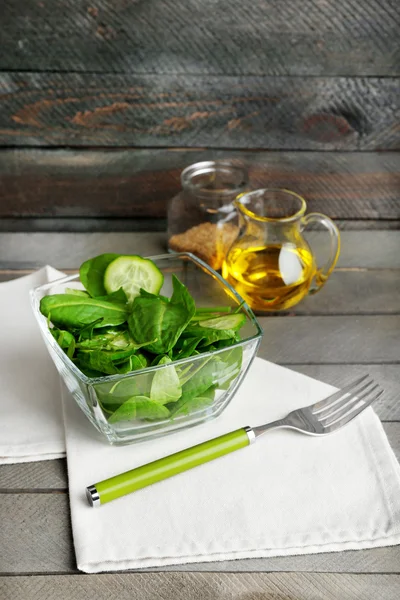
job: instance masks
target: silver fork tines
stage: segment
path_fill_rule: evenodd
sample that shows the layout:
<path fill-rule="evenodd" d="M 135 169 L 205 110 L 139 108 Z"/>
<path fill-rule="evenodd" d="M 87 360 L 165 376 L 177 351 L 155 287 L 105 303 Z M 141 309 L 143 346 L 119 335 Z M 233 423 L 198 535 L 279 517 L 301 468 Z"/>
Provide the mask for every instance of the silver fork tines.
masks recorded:
<path fill-rule="evenodd" d="M 326 432 L 334 431 L 354 418 L 377 399 L 383 393 L 375 382 L 367 375 L 366 375 L 329 397 L 310 408 L 312 413 Z"/>
<path fill-rule="evenodd" d="M 294 410 L 282 419 L 252 428 L 252 430 L 256 437 L 274 428 L 287 427 L 312 435 L 322 435 L 334 432 L 351 421 L 382 395 L 383 391 L 369 376 L 365 375 L 347 386 L 320 401 L 308 406 Z"/>
<path fill-rule="evenodd" d="M 379 386 L 376 386 L 361 398 L 355 404 L 353 403 L 349 406 L 347 406 L 341 411 L 323 425 L 328 428 L 336 428 L 348 422 L 354 418 L 359 414 L 382 395 L 383 391 L 381 390 L 375 395 L 371 396 L 369 392 L 379 389 Z M 370 396 L 365 400 L 362 399 L 367 396 Z"/>
<path fill-rule="evenodd" d="M 337 392 L 311 406 L 313 414 L 316 414 L 335 403 L 337 401 L 343 398 L 343 396 L 348 394 L 358 387 L 358 385 L 366 380 L 370 376 L 367 374 L 355 381 L 341 389 Z"/>
<path fill-rule="evenodd" d="M 348 392 L 346 393 L 340 398 L 329 404 L 323 409 L 313 414 L 318 414 L 318 419 L 323 420 L 333 415 L 341 410 L 344 406 L 348 406 L 350 402 L 351 403 L 361 399 L 374 389 L 370 386 L 377 387 L 373 379 L 369 380 L 361 386 L 357 386 L 352 393 Z"/>

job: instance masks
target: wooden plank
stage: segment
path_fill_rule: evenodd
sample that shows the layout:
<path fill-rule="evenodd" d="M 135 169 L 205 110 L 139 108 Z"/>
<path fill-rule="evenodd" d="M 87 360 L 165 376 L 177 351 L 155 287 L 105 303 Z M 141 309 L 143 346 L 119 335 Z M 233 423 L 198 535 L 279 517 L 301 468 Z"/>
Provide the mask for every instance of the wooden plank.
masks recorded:
<path fill-rule="evenodd" d="M 260 347 L 259 356 L 273 362 L 285 364 L 341 363 L 356 364 L 385 363 L 398 363 L 400 355 L 400 315 L 398 316 L 318 316 L 310 317 L 306 316 L 284 317 L 261 317 L 259 321 L 264 330 L 264 337 Z"/>
<path fill-rule="evenodd" d="M 374 410 L 382 421 L 400 421 L 400 394 L 399 365 L 357 365 L 341 364 L 337 365 L 317 364 L 295 364 L 290 366 L 291 369 L 340 388 L 350 383 L 367 372 L 383 388 L 385 393 L 374 404 Z M 388 422 L 383 425 L 390 440 L 391 440 L 392 427 Z M 400 442 L 395 444 L 390 441 L 400 461 Z"/>
<path fill-rule="evenodd" d="M 72 536 L 69 515 L 69 506 L 67 494 L 54 492 L 50 494 L 0 494 L 0 513 L 1 526 L 0 531 L 0 548 L 7 548 L 7 552 L 2 551 L 0 562 L 0 573 L 37 572 L 70 572 L 76 570 L 72 541 Z"/>
<path fill-rule="evenodd" d="M 400 314 L 400 269 L 394 269 L 378 270 L 374 269 L 342 270 L 338 269 L 332 275 L 329 281 L 320 293 L 307 297 L 299 304 L 288 311 L 278 313 L 274 316 L 292 315 L 347 315 Z M 6 270 L 0 273 L 0 282 L 8 280 L 28 273 L 28 270 L 14 271 Z"/>
<path fill-rule="evenodd" d="M 65 459 L 59 459 L 45 461 L 15 464 L 0 465 L 0 493 L 12 490 L 33 490 L 37 491 L 62 490 L 67 490 L 67 480 L 66 463 Z"/>
<path fill-rule="evenodd" d="M 0 562 L 0 575 L 12 574 L 71 573 L 77 572 L 70 528 L 68 500 L 67 495 L 58 493 L 46 494 L 31 494 L 0 494 L 0 511 L 1 523 L 0 536 L 1 548 L 7 548 L 7 552 L 2 554 Z M 313 555 L 227 561 L 184 565 L 173 565 L 156 569 L 152 567 L 151 571 L 238 572 L 289 571 L 359 573 L 400 573 L 400 546 L 375 549 L 318 554 Z"/>
<path fill-rule="evenodd" d="M 41 233 L 0 233 L 0 266 L 14 268 L 18 265 L 23 268 L 32 268 L 51 262 L 53 266 L 61 268 L 77 269 L 81 263 L 89 257 L 108 251 L 107 248 L 113 247 L 115 253 L 130 254 L 139 253 L 145 256 L 153 256 L 167 252 L 165 233 L 112 233 L 105 235 L 101 233 L 90 234 L 60 233 L 53 234 Z M 68 249 L 68 258 L 66 258 L 66 249 Z"/>
<path fill-rule="evenodd" d="M 81 263 L 89 257 L 103 252 L 136 253 L 149 256 L 166 252 L 166 234 L 159 232 L 149 233 L 137 232 L 133 233 L 123 232 L 103 234 L 102 233 L 8 233 L 0 232 L 0 269 L 10 269 L 33 268 L 51 262 L 54 267 L 62 268 L 77 269 Z M 391 268 L 396 269 L 400 268 L 400 233 L 396 231 L 345 231 L 341 233 L 342 244 L 338 267 L 342 268 L 369 268 L 377 269 Z M 316 252 L 326 247 L 326 232 L 315 231 L 310 234 L 309 238 Z"/>
<path fill-rule="evenodd" d="M 0 120 L 0 145 L 86 146 L 126 146 L 247 148 L 301 150 L 394 150 L 400 147 L 398 120 L 400 80 L 395 78 L 285 77 L 161 75 L 3 72 L 0 76 L 3 104 Z"/>
<path fill-rule="evenodd" d="M 400 220 L 400 154 L 391 152 L 376 153 L 272 152 L 262 152 L 203 149 L 181 149 L 79 150 L 12 149 L 0 151 L 0 217 L 65 217 L 71 219 L 79 217 L 124 217 L 125 227 L 127 218 L 166 218 L 168 200 L 180 191 L 180 173 L 185 166 L 199 161 L 227 159 L 248 168 L 251 188 L 268 187 L 282 187 L 295 190 L 306 198 L 309 210 L 323 212 L 336 219 L 389 219 Z M 81 219 L 71 225 L 80 227 Z"/>
<path fill-rule="evenodd" d="M 130 232 L 144 232 L 166 231 L 167 227 L 167 221 L 163 218 L 143 218 L 139 217 L 135 218 L 112 218 L 50 217 L 37 218 L 21 217 L 5 217 L 0 219 L 0 232 L 74 232 L 78 233 L 95 232 L 115 232 L 119 231 Z M 357 220 L 350 220 L 346 221 L 336 221 L 339 226 L 347 229 L 382 230 L 400 230 L 400 220 L 365 220 L 361 221 Z"/>
<path fill-rule="evenodd" d="M 389 0 L 369 0 L 362 8 L 354 1 L 291 0 L 283 5 L 273 0 L 254 0 L 250 6 L 237 0 L 203 0 L 200 4 L 196 1 L 151 3 L 97 1 L 91 5 L 69 0 L 55 5 L 25 0 L 17 12 L 12 0 L 3 0 L 2 10 L 3 34 L 0 70 L 81 71 L 136 73 L 164 72 L 168 74 L 183 73 L 206 74 L 289 74 L 297 76 L 312 75 L 388 75 L 400 73 L 397 49 L 399 12 L 396 3 Z"/>
<path fill-rule="evenodd" d="M 34 577 L 6 577 L 0 579 L 0 593 L 4 600 L 55 600 L 62 599 L 77 600 L 86 597 L 98 600 L 108 600 L 112 595 L 120 600 L 258 600 L 264 599 L 277 600 L 316 600 L 322 598 L 326 600 L 376 600 L 397 600 L 400 588 L 400 577 L 391 575 L 319 574 L 281 573 L 277 574 L 257 573 L 209 573 L 205 574 L 187 573 L 126 573 L 82 576 L 56 577 L 38 576 Z"/>
<path fill-rule="evenodd" d="M 20 217 L 10 218 L 5 217 L 0 219 L 0 232 L 74 232 L 78 233 L 101 232 L 115 232 L 166 231 L 167 227 L 166 219 L 158 218 L 82 218 L 55 217 L 35 218 Z M 355 230 L 371 231 L 388 230 L 400 231 L 400 220 L 352 220 L 334 219 L 340 231 L 351 231 Z"/>
<path fill-rule="evenodd" d="M 360 270 L 350 270 L 338 270 L 333 273 L 330 279 L 318 294 L 307 297 L 299 304 L 288 312 L 293 315 L 354 315 L 377 314 L 400 314 L 400 269 L 374 270 L 370 269 Z"/>
<path fill-rule="evenodd" d="M 8 493 L 63 491 L 68 490 L 66 462 L 64 458 L 59 460 L 9 465 L 0 465 L 0 494 Z M 385 422 L 383 425 L 390 443 L 397 458 L 400 463 L 400 423 L 394 422 Z M 384 401 L 377 402 L 374 409 L 382 420 L 390 409 L 390 399 L 388 399 L 391 383 L 393 388 L 397 387 L 397 401 L 400 384 L 395 382 L 376 378 L 385 388 L 386 405 Z M 344 376 L 339 382 L 335 377 L 326 378 L 325 381 L 335 381 L 338 387 L 353 379 L 348 377 L 346 372 Z M 399 420 L 399 408 L 393 407 L 394 414 L 390 418 Z M 297 366 L 293 369 L 308 374 L 306 366 L 301 369 Z M 370 374 L 374 377 L 374 371 L 369 369 Z M 383 370 L 384 366 L 379 368 Z"/>
<path fill-rule="evenodd" d="M 397 460 L 400 464 L 400 428 L 398 423 L 386 423 L 384 426 L 386 434 L 387 434 L 389 442 L 393 450 Z"/>
<path fill-rule="evenodd" d="M 0 272 L 0 282 L 3 282 L 15 279 L 27 273 L 21 270 L 22 271 L 13 271 L 12 273 L 6 272 Z"/>

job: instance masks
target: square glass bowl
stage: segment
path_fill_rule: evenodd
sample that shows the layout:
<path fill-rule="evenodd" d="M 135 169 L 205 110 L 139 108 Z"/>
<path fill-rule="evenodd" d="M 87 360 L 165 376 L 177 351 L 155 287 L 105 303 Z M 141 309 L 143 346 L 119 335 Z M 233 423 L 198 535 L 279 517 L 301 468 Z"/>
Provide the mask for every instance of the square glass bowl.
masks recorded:
<path fill-rule="evenodd" d="M 262 337 L 262 331 L 252 311 L 232 287 L 213 269 L 192 254 L 182 253 L 150 257 L 165 276 L 161 294 L 171 297 L 172 291 L 172 275 L 174 274 L 184 283 L 195 300 L 196 308 L 205 307 L 228 306 L 239 309 L 247 318 L 240 332 L 242 340 L 227 348 L 211 351 L 163 365 L 150 367 L 125 374 L 91 378 L 82 373 L 68 357 L 50 333 L 46 319 L 40 312 L 40 300 L 45 295 L 63 292 L 67 286 L 83 289 L 78 273 L 41 286 L 31 291 L 31 304 L 47 348 L 60 374 L 76 402 L 96 429 L 102 433 L 110 444 L 125 444 L 154 437 L 201 423 L 218 416 L 226 407 L 241 383 L 256 353 Z M 182 392 L 181 398 L 160 408 L 146 403 L 145 398 L 151 396 L 152 389 L 163 389 L 171 379 L 175 381 L 178 375 Z"/>

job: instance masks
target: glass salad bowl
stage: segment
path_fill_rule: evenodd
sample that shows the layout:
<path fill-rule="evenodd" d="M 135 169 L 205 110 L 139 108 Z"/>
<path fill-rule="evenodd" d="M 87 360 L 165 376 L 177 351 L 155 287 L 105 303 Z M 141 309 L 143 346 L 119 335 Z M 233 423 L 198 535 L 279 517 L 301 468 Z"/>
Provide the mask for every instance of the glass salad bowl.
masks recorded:
<path fill-rule="evenodd" d="M 160 294 L 171 296 L 174 274 L 185 285 L 195 301 L 196 307 L 206 311 L 214 307 L 244 315 L 244 323 L 236 340 L 228 346 L 206 351 L 187 357 L 121 374 L 92 377 L 85 375 L 67 355 L 50 332 L 48 320 L 40 311 L 40 301 L 45 296 L 64 292 L 66 288 L 83 289 L 78 273 L 38 287 L 31 291 L 31 303 L 43 338 L 57 369 L 76 402 L 96 429 L 112 444 L 125 444 L 154 437 L 192 426 L 216 417 L 226 408 L 242 381 L 256 353 L 262 337 L 262 330 L 251 310 L 238 294 L 221 276 L 205 263 L 190 253 L 182 253 L 150 257 L 165 278 Z"/>

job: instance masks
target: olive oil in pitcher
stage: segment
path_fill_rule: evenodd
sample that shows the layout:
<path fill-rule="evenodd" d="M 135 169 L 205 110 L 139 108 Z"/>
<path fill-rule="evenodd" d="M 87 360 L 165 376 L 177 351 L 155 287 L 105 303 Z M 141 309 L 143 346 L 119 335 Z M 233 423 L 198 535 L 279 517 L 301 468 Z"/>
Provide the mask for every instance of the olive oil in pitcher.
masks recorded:
<path fill-rule="evenodd" d="M 286 309 L 298 303 L 303 297 L 307 295 L 313 278 L 316 272 L 315 262 L 310 250 L 306 247 L 297 247 L 292 243 L 274 244 L 259 247 L 233 247 L 223 265 L 223 275 L 228 281 L 255 311 L 276 311 Z"/>

